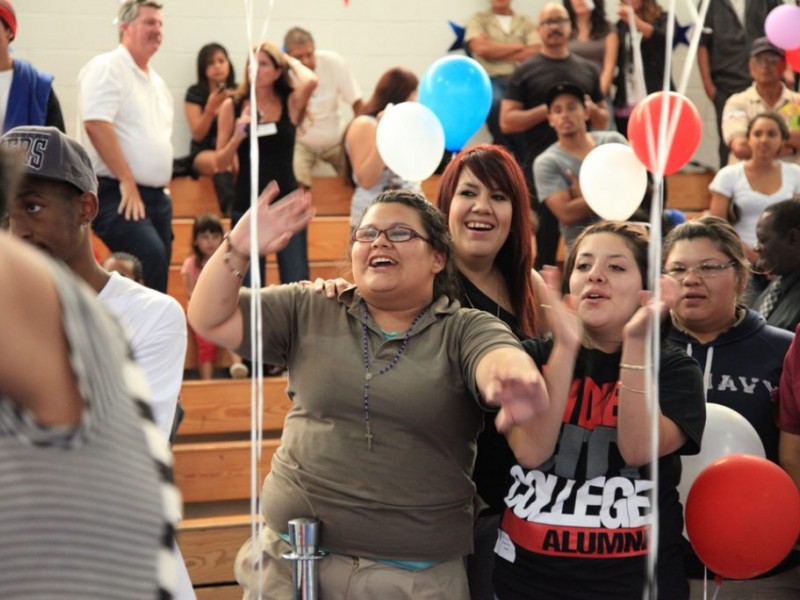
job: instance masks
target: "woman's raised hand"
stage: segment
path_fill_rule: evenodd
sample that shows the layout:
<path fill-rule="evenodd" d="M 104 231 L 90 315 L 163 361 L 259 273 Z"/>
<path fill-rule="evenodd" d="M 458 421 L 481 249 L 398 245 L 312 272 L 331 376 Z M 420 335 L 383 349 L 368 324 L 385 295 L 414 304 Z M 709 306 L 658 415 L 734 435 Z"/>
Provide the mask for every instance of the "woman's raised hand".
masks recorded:
<path fill-rule="evenodd" d="M 583 333 L 581 323 L 575 309 L 575 298 L 568 294 L 562 296 L 561 289 L 561 271 L 553 266 L 544 266 L 541 271 L 541 275 L 546 284 L 540 306 L 547 310 L 547 316 L 555 342 L 574 349 L 580 345 Z"/>
<path fill-rule="evenodd" d="M 623 339 L 628 341 L 636 339 L 643 340 L 647 334 L 648 327 L 654 311 L 655 302 L 650 291 L 644 290 L 640 292 L 641 307 L 633 315 L 623 329 Z M 662 275 L 660 280 L 661 284 L 661 298 L 657 308 L 660 322 L 667 317 L 668 313 L 677 303 L 680 291 L 680 284 L 674 279 L 666 275 Z"/>
<path fill-rule="evenodd" d="M 247 211 L 230 234 L 230 241 L 237 253 L 245 254 L 250 245 L 250 221 L 256 219 L 258 232 L 259 254 L 264 255 L 282 250 L 294 234 L 306 227 L 316 213 L 311 203 L 311 196 L 300 188 L 278 200 L 279 188 L 275 181 L 271 181 L 259 197 L 256 206 Z"/>

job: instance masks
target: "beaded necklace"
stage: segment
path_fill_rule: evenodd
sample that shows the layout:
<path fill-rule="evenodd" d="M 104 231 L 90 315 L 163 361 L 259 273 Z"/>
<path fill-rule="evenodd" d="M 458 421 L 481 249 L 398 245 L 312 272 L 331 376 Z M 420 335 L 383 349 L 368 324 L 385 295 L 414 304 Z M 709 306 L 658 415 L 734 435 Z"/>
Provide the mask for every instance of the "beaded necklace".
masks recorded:
<path fill-rule="evenodd" d="M 365 374 L 364 383 L 363 408 L 364 412 L 366 431 L 365 435 L 367 442 L 368 450 L 372 451 L 372 445 L 374 437 L 371 431 L 371 424 L 369 410 L 369 395 L 370 383 L 373 378 L 389 371 L 394 368 L 399 361 L 405 350 L 411 334 L 413 330 L 425 313 L 429 310 L 429 306 L 422 310 L 415 318 L 404 334 L 401 345 L 390 362 L 376 373 L 369 372 L 370 364 L 368 345 L 369 327 L 368 329 L 369 315 L 368 308 L 365 301 L 362 298 L 361 302 L 364 313 L 363 336 L 363 354 Z"/>

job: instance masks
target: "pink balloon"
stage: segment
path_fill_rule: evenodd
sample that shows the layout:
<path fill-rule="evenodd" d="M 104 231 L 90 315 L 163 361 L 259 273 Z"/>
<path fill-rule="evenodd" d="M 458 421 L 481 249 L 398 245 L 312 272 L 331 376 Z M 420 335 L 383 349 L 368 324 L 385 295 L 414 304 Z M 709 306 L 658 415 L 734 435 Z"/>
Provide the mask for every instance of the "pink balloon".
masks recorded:
<path fill-rule="evenodd" d="M 788 5 L 783 5 L 775 8 L 769 13 L 765 21 L 765 32 L 769 40 L 776 46 L 785 50 L 792 50 L 800 47 L 800 7 Z"/>

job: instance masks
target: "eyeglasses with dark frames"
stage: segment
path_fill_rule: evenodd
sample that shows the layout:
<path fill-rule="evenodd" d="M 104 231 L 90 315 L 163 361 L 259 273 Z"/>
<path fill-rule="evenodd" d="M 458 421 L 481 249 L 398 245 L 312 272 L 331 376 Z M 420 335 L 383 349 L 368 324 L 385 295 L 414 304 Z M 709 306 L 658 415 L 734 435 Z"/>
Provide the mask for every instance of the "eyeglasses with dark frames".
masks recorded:
<path fill-rule="evenodd" d="M 430 240 L 422 236 L 410 227 L 402 225 L 394 225 L 384 229 L 379 228 L 372 226 L 367 226 L 359 228 L 352 232 L 351 236 L 351 240 L 355 242 L 370 243 L 375 242 L 383 233 L 389 242 L 396 243 L 402 243 L 417 238 L 429 243 Z"/>
<path fill-rule="evenodd" d="M 694 267 L 687 267 L 683 265 L 673 265 L 663 271 L 664 273 L 679 281 L 684 280 L 690 273 L 694 273 L 698 277 L 702 279 L 708 279 L 713 278 L 722 272 L 736 265 L 736 261 L 732 260 L 726 263 L 703 263 Z"/>
<path fill-rule="evenodd" d="M 570 19 L 566 17 L 562 17 L 558 18 L 552 18 L 544 20 L 539 23 L 540 25 L 545 27 L 556 26 L 561 26 L 566 24 L 570 22 Z"/>

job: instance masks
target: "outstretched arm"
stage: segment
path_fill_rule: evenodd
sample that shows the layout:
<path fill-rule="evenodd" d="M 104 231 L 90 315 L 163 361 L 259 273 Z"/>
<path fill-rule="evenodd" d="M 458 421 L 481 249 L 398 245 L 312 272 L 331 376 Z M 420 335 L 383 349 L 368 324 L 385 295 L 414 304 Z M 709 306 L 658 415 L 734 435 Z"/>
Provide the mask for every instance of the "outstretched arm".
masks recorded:
<path fill-rule="evenodd" d="M 279 192 L 277 184 L 271 182 L 261 195 L 255 209 L 249 209 L 230 233 L 229 237 L 211 257 L 201 272 L 188 306 L 188 321 L 195 331 L 216 344 L 230 348 L 239 347 L 243 337 L 243 320 L 238 301 L 241 279 L 249 264 L 250 230 L 250 219 L 256 219 L 259 236 L 259 253 L 263 255 L 281 250 L 295 233 L 306 227 L 314 215 L 310 195 L 301 190 L 297 190 L 277 201 Z"/>
<path fill-rule="evenodd" d="M 646 336 L 650 320 L 656 317 L 654 305 L 647 292 L 642 292 L 642 305 L 623 329 L 623 344 L 621 357 L 617 435 L 617 442 L 620 453 L 628 465 L 641 466 L 651 462 L 651 418 L 653 410 L 657 411 L 658 427 L 658 456 L 664 456 L 676 451 L 686 443 L 687 435 L 674 421 L 662 414 L 658 399 L 653 399 L 652 406 L 647 397 L 645 379 Z M 663 319 L 678 296 L 675 281 L 665 276 L 662 279 L 662 301 L 657 314 Z"/>
<path fill-rule="evenodd" d="M 560 274 L 556 267 L 546 267 L 542 273 L 547 285 L 542 301 L 551 323 L 554 340 L 554 346 L 544 370 L 544 376 L 550 401 L 548 409 L 526 424 L 513 427 L 507 434 L 507 439 L 519 463 L 528 468 L 537 467 L 547 460 L 555 451 L 572 382 L 575 362 L 580 345 L 581 331 L 579 320 L 574 310 L 573 300 L 569 297 L 562 299 L 560 293 Z"/>
<path fill-rule="evenodd" d="M 291 69 L 295 87 L 289 98 L 289 109 L 291 122 L 296 126 L 300 125 L 304 117 L 307 105 L 311 96 L 318 84 L 318 79 L 315 73 L 304 65 L 297 59 L 285 54 L 284 56 Z"/>
<path fill-rule="evenodd" d="M 516 424 L 526 423 L 546 409 L 549 403 L 546 386 L 542 377 L 531 358 L 522 350 L 511 347 L 495 348 L 482 357 L 477 366 L 476 377 L 477 386 L 486 404 L 500 409 L 496 418 L 497 431 L 505 432 Z"/>

